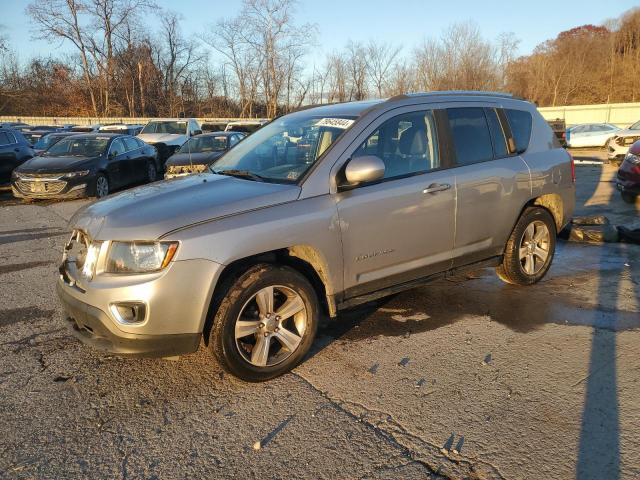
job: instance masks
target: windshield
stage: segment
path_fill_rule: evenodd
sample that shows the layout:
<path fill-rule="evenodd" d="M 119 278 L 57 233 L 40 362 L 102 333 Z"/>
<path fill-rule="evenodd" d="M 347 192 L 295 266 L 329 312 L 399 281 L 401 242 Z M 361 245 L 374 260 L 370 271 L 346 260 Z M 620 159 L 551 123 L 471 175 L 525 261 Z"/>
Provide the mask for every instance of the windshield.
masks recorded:
<path fill-rule="evenodd" d="M 33 145 L 35 142 L 47 137 L 43 137 L 43 133 L 22 132 L 24 137 L 26 138 L 29 143 Z"/>
<path fill-rule="evenodd" d="M 264 180 L 288 183 L 295 183 L 315 162 L 342 133 L 353 124 L 354 118 L 329 118 L 318 116 L 309 112 L 305 115 L 299 113 L 282 117 L 268 124 L 249 136 L 228 152 L 211 166 L 213 173 L 223 173 L 229 171 L 245 171 Z"/>
<path fill-rule="evenodd" d="M 61 140 L 49 148 L 45 153 L 46 156 L 71 156 L 94 157 L 104 154 L 109 143 L 110 137 L 84 137 L 80 138 L 73 136 Z"/>
<path fill-rule="evenodd" d="M 637 130 L 640 129 L 640 120 L 629 127 L 629 129 L 633 130 Z"/>
<path fill-rule="evenodd" d="M 192 138 L 179 149 L 178 153 L 199 153 L 220 152 L 226 150 L 227 140 L 227 136 L 198 136 Z"/>
<path fill-rule="evenodd" d="M 142 129 L 141 133 L 146 134 L 162 133 L 169 134 L 177 134 L 182 135 L 186 134 L 187 128 L 187 121 L 154 121 L 149 123 Z"/>
<path fill-rule="evenodd" d="M 59 141 L 64 137 L 57 136 L 51 135 L 47 135 L 40 138 L 33 146 L 34 149 L 45 150 Z"/>

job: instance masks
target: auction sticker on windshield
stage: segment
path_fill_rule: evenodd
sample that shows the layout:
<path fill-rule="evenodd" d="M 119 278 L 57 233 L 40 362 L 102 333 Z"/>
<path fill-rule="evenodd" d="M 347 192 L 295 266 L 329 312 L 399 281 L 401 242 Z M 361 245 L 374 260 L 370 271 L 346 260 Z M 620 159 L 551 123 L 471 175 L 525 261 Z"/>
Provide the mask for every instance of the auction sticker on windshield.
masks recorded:
<path fill-rule="evenodd" d="M 346 129 L 350 127 L 355 121 L 351 119 L 337 118 L 324 118 L 316 122 L 315 126 L 320 127 L 331 127 L 335 128 Z"/>

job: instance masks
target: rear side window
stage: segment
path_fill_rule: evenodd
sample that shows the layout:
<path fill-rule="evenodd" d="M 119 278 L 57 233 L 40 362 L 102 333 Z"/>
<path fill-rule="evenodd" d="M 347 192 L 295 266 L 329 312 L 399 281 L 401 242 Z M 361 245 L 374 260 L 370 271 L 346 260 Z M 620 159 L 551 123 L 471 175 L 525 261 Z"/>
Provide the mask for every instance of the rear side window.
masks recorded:
<path fill-rule="evenodd" d="M 449 125 L 453 140 L 454 148 L 456 156 L 456 163 L 459 165 L 466 165 L 491 160 L 493 159 L 493 150 L 491 136 L 483 108 L 477 107 L 471 107 L 467 108 L 452 108 L 447 110 Z"/>
<path fill-rule="evenodd" d="M 517 153 L 523 153 L 528 148 L 532 129 L 532 118 L 530 113 L 522 110 L 505 109 L 505 110 L 516 146 Z"/>
<path fill-rule="evenodd" d="M 508 156 L 507 145 L 504 132 L 495 109 L 491 108 L 486 108 L 485 111 L 490 130 L 495 157 L 500 158 Z"/>

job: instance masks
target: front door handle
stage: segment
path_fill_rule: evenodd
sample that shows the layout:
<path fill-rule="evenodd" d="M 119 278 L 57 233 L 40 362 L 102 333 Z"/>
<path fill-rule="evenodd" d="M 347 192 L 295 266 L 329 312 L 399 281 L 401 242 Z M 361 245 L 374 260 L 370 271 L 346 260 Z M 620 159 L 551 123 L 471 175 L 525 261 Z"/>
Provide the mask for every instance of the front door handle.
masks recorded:
<path fill-rule="evenodd" d="M 447 190 L 451 188 L 451 184 L 443 184 L 433 183 L 423 190 L 423 194 L 428 194 L 435 193 Z"/>

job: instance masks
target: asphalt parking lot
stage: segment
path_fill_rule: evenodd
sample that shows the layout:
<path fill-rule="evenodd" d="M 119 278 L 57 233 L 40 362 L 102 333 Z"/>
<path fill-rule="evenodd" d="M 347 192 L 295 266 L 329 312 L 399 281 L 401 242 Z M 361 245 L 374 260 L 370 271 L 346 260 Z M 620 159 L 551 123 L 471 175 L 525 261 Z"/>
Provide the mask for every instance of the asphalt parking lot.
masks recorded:
<path fill-rule="evenodd" d="M 640 476 L 640 247 L 623 243 L 589 245 L 560 242 L 552 269 L 543 282 L 527 289 L 504 285 L 487 269 L 394 296 L 377 304 L 346 313 L 320 332 L 312 355 L 290 374 L 264 384 L 247 384 L 223 374 L 206 349 L 177 360 L 119 358 L 97 353 L 81 345 L 67 333 L 55 293 L 56 269 L 68 232 L 66 222 L 85 201 L 22 204 L 6 195 L 0 197 L 0 433 L 0 477 L 5 478 L 397 478 L 529 478 L 632 479 Z M 614 167 L 588 164 L 578 166 L 578 214 L 606 214 L 614 224 L 640 227 L 640 200 L 635 206 L 623 203 L 613 185 Z M 593 158 L 593 152 L 578 152 L 575 158 Z"/>

